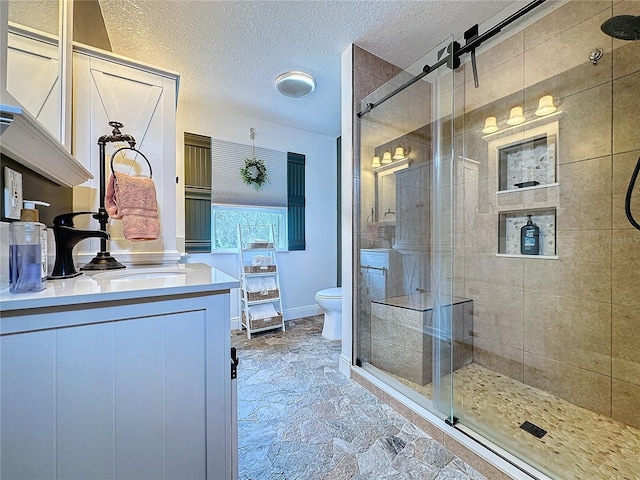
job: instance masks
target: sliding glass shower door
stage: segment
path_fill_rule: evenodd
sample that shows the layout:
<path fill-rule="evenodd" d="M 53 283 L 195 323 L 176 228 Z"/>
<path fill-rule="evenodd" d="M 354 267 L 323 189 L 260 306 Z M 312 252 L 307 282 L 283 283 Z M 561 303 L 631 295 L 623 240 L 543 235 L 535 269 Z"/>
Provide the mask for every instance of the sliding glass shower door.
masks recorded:
<path fill-rule="evenodd" d="M 454 333 L 454 316 L 458 313 L 453 296 L 453 224 L 454 200 L 452 195 L 453 175 L 453 115 L 454 95 L 453 72 L 444 64 L 415 81 L 416 76 L 441 59 L 452 40 L 448 40 L 402 72 L 392 66 L 398 73 L 360 102 L 361 113 L 357 126 L 360 143 L 360 166 L 355 179 L 357 197 L 354 227 L 357 246 L 355 258 L 356 356 L 358 364 L 426 408 L 444 418 L 453 418 L 451 373 L 457 362 L 452 345 Z M 389 65 L 380 60 L 377 71 L 383 71 Z"/>

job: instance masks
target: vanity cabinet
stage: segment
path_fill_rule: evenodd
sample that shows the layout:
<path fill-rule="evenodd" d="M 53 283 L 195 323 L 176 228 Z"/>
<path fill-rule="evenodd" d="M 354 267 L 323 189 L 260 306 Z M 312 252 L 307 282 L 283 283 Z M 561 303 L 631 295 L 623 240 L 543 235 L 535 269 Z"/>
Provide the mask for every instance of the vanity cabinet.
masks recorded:
<path fill-rule="evenodd" d="M 111 238 L 108 249 L 122 263 L 171 263 L 180 259 L 177 248 L 176 197 L 176 111 L 178 74 L 140 63 L 87 46 L 75 45 L 73 57 L 73 126 L 73 151 L 76 158 L 93 174 L 94 178 L 73 189 L 74 211 L 97 211 L 99 205 L 100 177 L 100 164 L 98 140 L 101 136 L 111 134 L 110 120 L 124 124 L 121 132 L 133 135 L 136 140 L 136 147 L 150 160 L 159 208 L 161 232 L 157 241 L 131 242 L 125 239 L 120 221 L 110 221 L 108 228 Z M 149 168 L 141 156 L 130 150 L 122 150 L 114 159 L 114 169 L 131 175 L 149 176 Z M 89 262 L 99 249 L 99 239 L 79 243 L 78 264 Z M 106 144 L 106 170 L 103 181 L 108 181 L 111 172 L 110 161 L 113 152 L 119 148 L 128 146 L 127 142 Z M 95 222 L 88 216 L 77 218 L 80 228 L 95 228 Z"/>
<path fill-rule="evenodd" d="M 2 453 L 0 477 L 8 479 L 107 479 L 235 479 L 235 459 L 230 347 L 230 296 L 227 290 L 181 293 L 73 305 L 3 311 L 0 338 L 0 446 Z"/>

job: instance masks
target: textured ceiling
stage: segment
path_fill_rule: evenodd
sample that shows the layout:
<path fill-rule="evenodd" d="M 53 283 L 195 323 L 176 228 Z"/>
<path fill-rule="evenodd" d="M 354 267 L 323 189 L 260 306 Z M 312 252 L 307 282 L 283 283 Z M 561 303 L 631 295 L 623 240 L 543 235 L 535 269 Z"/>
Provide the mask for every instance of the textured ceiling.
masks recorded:
<path fill-rule="evenodd" d="M 181 73 L 180 97 L 210 106 L 214 115 L 216 110 L 232 110 L 242 114 L 331 136 L 340 135 L 340 69 L 342 52 L 352 43 L 402 68 L 407 67 L 449 35 L 459 36 L 475 23 L 481 24 L 509 5 L 514 0 L 378 1 L 321 1 L 317 0 L 273 1 L 99 0 L 114 52 Z M 273 88 L 276 76 L 288 70 L 302 70 L 314 76 L 317 83 L 316 91 L 307 97 L 295 99 L 282 96 Z"/>

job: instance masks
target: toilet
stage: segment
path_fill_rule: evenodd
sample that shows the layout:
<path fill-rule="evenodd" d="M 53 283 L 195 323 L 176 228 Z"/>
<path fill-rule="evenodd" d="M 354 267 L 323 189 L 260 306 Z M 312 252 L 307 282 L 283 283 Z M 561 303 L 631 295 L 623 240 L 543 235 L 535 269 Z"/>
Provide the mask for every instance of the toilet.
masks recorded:
<path fill-rule="evenodd" d="M 322 334 L 324 337 L 332 340 L 337 340 L 341 339 L 342 320 L 342 287 L 336 287 L 321 290 L 317 292 L 315 298 L 319 306 L 325 311 L 324 316 L 324 324 Z"/>

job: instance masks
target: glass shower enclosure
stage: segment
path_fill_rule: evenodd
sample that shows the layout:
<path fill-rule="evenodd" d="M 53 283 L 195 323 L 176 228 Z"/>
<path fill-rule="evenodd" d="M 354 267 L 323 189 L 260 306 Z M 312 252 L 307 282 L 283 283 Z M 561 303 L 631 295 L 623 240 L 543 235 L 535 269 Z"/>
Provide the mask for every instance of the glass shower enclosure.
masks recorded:
<path fill-rule="evenodd" d="M 355 280 L 358 310 L 356 321 L 358 362 L 363 368 L 385 377 L 387 381 L 422 405 L 453 421 L 451 370 L 471 360 L 471 349 L 453 349 L 451 339 L 455 336 L 465 343 L 463 328 L 454 332 L 454 325 L 464 325 L 465 319 L 454 323 L 453 317 L 467 315 L 466 322 L 472 320 L 465 299 L 453 297 L 452 273 L 453 247 L 453 200 L 450 189 L 453 176 L 453 111 L 454 73 L 444 64 L 386 101 L 379 101 L 415 77 L 410 68 L 402 72 L 361 102 L 361 111 L 368 110 L 370 104 L 377 104 L 359 121 L 360 155 L 360 207 L 357 220 L 359 247 Z M 417 62 L 417 73 L 427 63 L 435 64 L 453 40 L 448 39 Z M 415 386 L 427 386 L 418 394 Z"/>
<path fill-rule="evenodd" d="M 573 1 L 546 3 L 477 50 L 476 72 L 467 55 L 454 70 L 445 65 L 415 80 L 425 65 L 434 65 L 445 55 L 453 39 L 448 39 L 362 100 L 356 122 L 360 157 L 355 183 L 354 328 L 355 363 L 407 397 L 484 444 L 501 449 L 506 457 L 554 478 L 635 478 L 640 467 L 640 235 L 625 216 L 625 199 L 630 197 L 629 208 L 640 217 L 640 187 L 628 189 L 640 152 L 637 116 L 640 106 L 640 42 L 611 38 L 600 26 L 613 16 L 640 15 L 640 1 Z M 414 83 L 393 96 L 388 95 L 414 78 Z"/>

